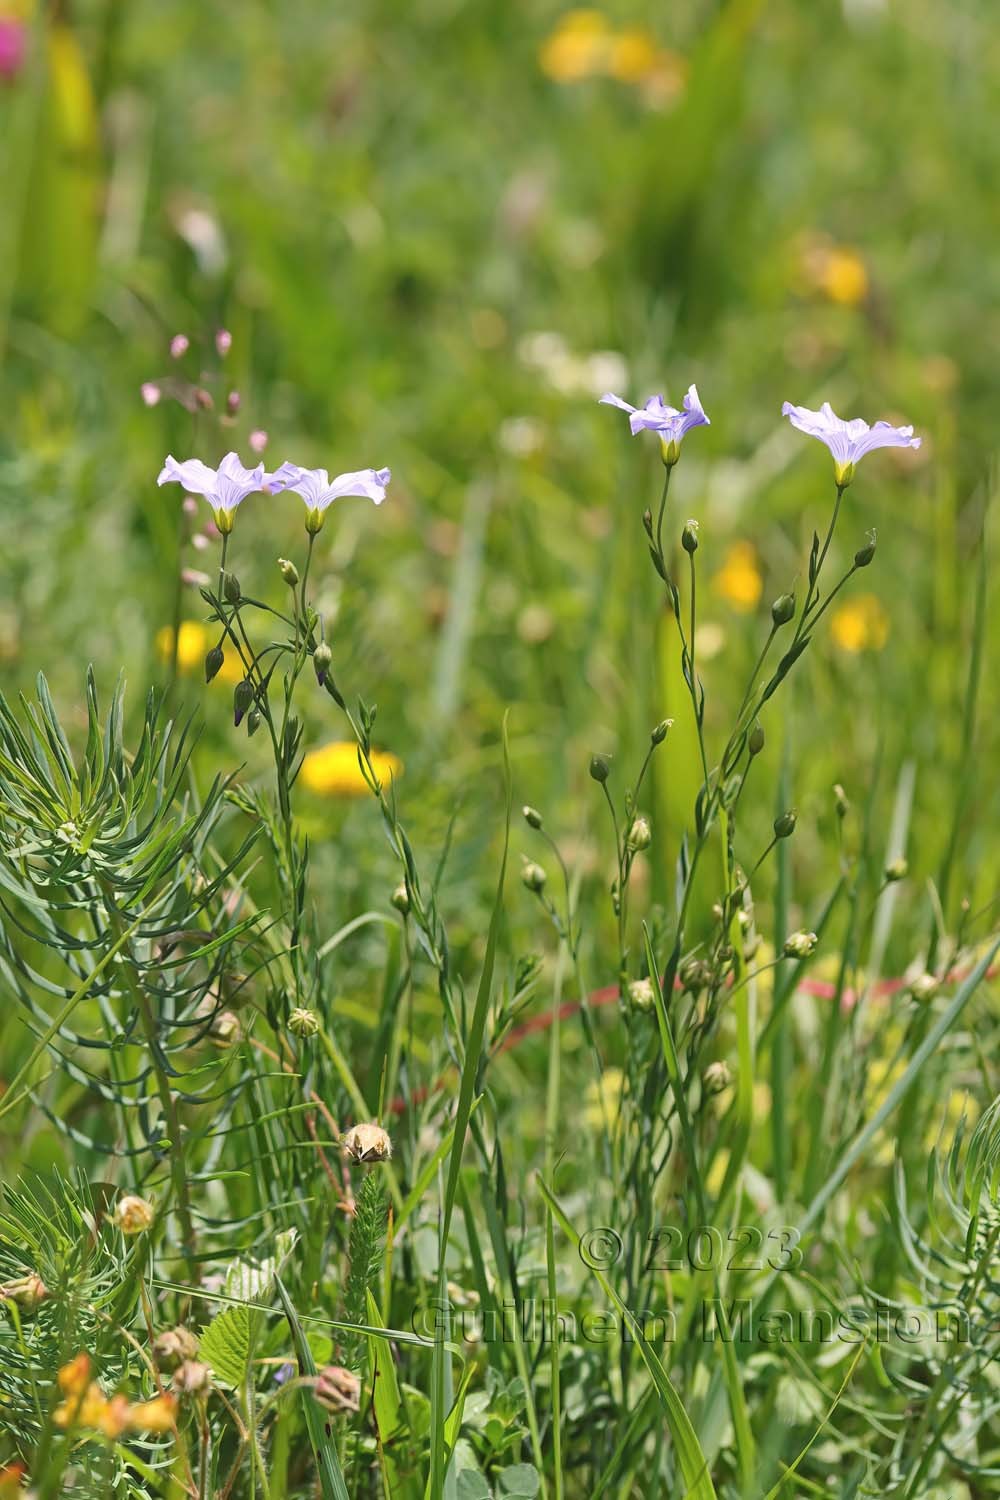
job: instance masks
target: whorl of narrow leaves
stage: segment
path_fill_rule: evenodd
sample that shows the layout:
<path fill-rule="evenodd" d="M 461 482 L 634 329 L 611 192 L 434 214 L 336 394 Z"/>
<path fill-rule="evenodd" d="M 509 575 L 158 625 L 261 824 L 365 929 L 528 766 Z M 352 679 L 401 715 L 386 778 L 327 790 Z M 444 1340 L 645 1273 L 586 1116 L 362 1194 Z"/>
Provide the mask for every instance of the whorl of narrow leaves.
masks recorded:
<path fill-rule="evenodd" d="M 367 1291 L 373 1286 L 381 1261 L 387 1222 L 388 1208 L 381 1171 L 375 1170 L 366 1173 L 357 1197 L 349 1244 L 349 1270 L 344 1293 L 345 1321 L 359 1325 L 367 1324 Z M 360 1363 L 362 1340 L 357 1335 L 345 1338 L 344 1359 L 346 1365 L 354 1366 Z"/>
<path fill-rule="evenodd" d="M 194 739 L 188 728 L 166 722 L 150 694 L 133 750 L 124 738 L 124 681 L 120 681 L 102 718 L 93 672 L 87 672 L 87 740 L 77 751 L 62 728 L 44 678 L 38 677 L 35 700 L 13 705 L 0 695 L 0 988 L 22 1011 L 27 1033 L 43 1038 L 51 1069 L 88 1087 L 100 1100 L 126 1110 L 149 1144 L 159 1151 L 162 1127 L 147 1106 L 153 1091 L 150 1044 L 145 1046 L 136 1006 L 137 991 L 147 994 L 157 1029 L 155 1047 L 188 1099 L 217 1090 L 212 1073 L 190 1049 L 212 1039 L 217 1018 L 233 1002 L 231 974 L 238 967 L 252 968 L 253 915 L 235 921 L 226 913 L 225 898 L 258 833 L 254 828 L 228 860 L 214 851 L 225 802 L 226 782 L 219 776 L 197 802 L 190 794 L 189 765 Z M 103 1154 L 108 1147 L 77 1129 L 77 1143 Z M 57 1129 L 67 1129 L 58 1110 L 49 1113 Z M 107 1066 L 110 1050 L 120 1058 L 117 1069 Z M 27 1098 L 24 1087 L 7 1106 Z M 32 1065 L 26 1084 L 39 1076 Z"/>
<path fill-rule="evenodd" d="M 37 1306 L 29 1310 L 0 1298 L 0 1464 L 15 1459 L 29 1460 L 37 1452 L 54 1383 L 54 1374 L 70 1350 L 86 1349 L 112 1385 L 124 1379 L 126 1361 L 117 1329 L 134 1316 L 139 1297 L 139 1280 L 146 1252 L 143 1241 L 128 1243 L 111 1227 L 110 1208 L 117 1190 L 108 1184 L 90 1183 L 82 1173 L 73 1181 L 56 1175 L 23 1177 L 17 1186 L 0 1185 L 0 1288 L 16 1282 L 30 1272 L 40 1277 L 46 1293 Z"/>

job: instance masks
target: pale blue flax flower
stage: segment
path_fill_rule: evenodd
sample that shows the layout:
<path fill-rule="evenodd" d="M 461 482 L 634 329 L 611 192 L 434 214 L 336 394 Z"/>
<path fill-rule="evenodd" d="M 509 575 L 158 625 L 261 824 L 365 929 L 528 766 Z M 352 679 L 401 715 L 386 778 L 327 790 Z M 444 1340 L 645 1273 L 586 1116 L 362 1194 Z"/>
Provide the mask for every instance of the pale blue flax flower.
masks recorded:
<path fill-rule="evenodd" d="M 836 484 L 843 489 L 853 478 L 855 464 L 868 452 L 885 447 L 919 448 L 922 439 L 914 436 L 912 426 L 896 427 L 885 421 L 878 421 L 872 427 L 862 419 L 845 420 L 836 416 L 828 402 L 823 404 L 818 412 L 785 401 L 781 411 L 798 430 L 818 439 L 826 445 L 834 458 Z"/>
<path fill-rule="evenodd" d="M 600 397 L 600 404 L 612 405 L 629 413 L 630 428 L 633 436 L 644 430 L 654 431 L 660 436 L 663 461 L 670 468 L 680 457 L 680 443 L 688 431 L 699 425 L 710 425 L 710 420 L 702 407 L 696 386 L 692 384 L 685 395 L 681 411 L 665 404 L 662 394 L 649 397 L 642 408 L 636 408 L 611 392 Z"/>
<path fill-rule="evenodd" d="M 323 523 L 326 509 L 335 499 L 351 496 L 370 498 L 377 506 L 383 502 L 391 476 L 391 469 L 369 469 L 341 474 L 331 481 L 327 469 L 309 470 L 285 461 L 268 479 L 269 488 L 274 492 L 289 490 L 300 495 L 307 507 L 306 529 L 312 533 L 318 532 Z"/>
<path fill-rule="evenodd" d="M 203 496 L 210 503 L 216 525 L 221 534 L 232 532 L 236 508 L 249 494 L 261 490 L 268 479 L 263 464 L 251 469 L 244 468 L 235 452 L 230 452 L 223 459 L 216 470 L 196 459 L 179 462 L 169 455 L 157 480 L 158 485 L 174 482 L 181 484 L 186 491 Z"/>

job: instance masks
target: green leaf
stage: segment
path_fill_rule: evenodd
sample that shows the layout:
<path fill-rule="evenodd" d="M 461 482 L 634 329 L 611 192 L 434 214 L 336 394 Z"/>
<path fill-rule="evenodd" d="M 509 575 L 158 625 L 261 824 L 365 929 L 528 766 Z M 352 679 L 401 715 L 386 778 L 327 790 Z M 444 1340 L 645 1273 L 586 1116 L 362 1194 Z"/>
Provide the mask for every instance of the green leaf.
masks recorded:
<path fill-rule="evenodd" d="M 457 1481 L 457 1500 L 491 1500 L 491 1490 L 482 1475 L 475 1471 L 466 1469 L 459 1473 Z"/>
<path fill-rule="evenodd" d="M 453 1130 L 453 1140 L 441 1218 L 438 1288 L 439 1306 L 446 1306 L 446 1255 L 450 1230 L 459 1183 L 465 1138 L 474 1101 L 473 1097 L 481 1060 L 487 1015 L 492 994 L 493 976 L 501 921 L 509 843 L 512 790 L 506 715 L 503 726 L 503 743 L 505 782 L 505 817 L 503 849 L 482 969 L 470 1026 L 465 1041 L 465 1053 Z M 430 1494 L 435 1497 L 443 1494 L 454 1495 L 454 1475 L 446 1492 L 447 1446 L 445 1431 L 446 1410 L 451 1401 L 450 1372 L 442 1335 L 437 1333 L 432 1361 L 432 1416 Z"/>
<path fill-rule="evenodd" d="M 716 1492 L 708 1467 L 707 1460 L 680 1396 L 651 1344 L 641 1336 L 636 1342 L 636 1347 L 646 1365 L 665 1411 L 668 1426 L 672 1436 L 681 1474 L 687 1487 L 685 1500 L 716 1500 Z M 539 1175 L 539 1186 L 545 1200 L 563 1229 L 580 1253 L 581 1240 L 558 1200 Z M 628 1318 L 628 1309 L 610 1282 L 600 1269 L 592 1267 L 592 1272 L 604 1293 L 622 1318 Z"/>
<path fill-rule="evenodd" d="M 531 1464 L 517 1464 L 502 1471 L 498 1477 L 498 1497 L 521 1497 L 521 1500 L 530 1500 L 538 1494 L 540 1482 L 538 1471 Z"/>
<path fill-rule="evenodd" d="M 311 1393 L 307 1390 L 303 1395 L 305 1420 L 319 1473 L 322 1500 L 351 1500 L 346 1484 L 333 1438 Z M 276 1274 L 275 1283 L 290 1329 L 301 1373 L 305 1375 L 317 1375 L 316 1366 L 294 1307 L 280 1278 Z"/>
<path fill-rule="evenodd" d="M 206 1327 L 200 1338 L 200 1357 L 210 1366 L 217 1381 L 221 1384 L 234 1389 L 240 1388 L 246 1380 L 253 1346 L 253 1320 L 256 1315 L 246 1306 L 230 1306 L 221 1311 Z"/>
<path fill-rule="evenodd" d="M 368 1351 L 373 1410 L 377 1442 L 383 1466 L 384 1482 L 387 1493 L 402 1496 L 410 1493 L 412 1487 L 404 1483 L 391 1452 L 395 1443 L 406 1433 L 408 1426 L 391 1347 L 386 1340 L 368 1337 Z M 372 1325 L 379 1327 L 383 1326 L 378 1304 L 369 1288 L 366 1294 L 368 1318 Z"/>

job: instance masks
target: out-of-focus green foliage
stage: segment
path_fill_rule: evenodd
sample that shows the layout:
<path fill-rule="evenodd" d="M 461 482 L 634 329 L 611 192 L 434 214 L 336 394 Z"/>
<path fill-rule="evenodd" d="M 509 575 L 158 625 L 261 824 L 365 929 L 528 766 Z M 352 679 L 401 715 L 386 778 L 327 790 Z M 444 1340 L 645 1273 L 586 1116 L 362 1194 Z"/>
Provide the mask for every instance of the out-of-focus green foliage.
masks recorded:
<path fill-rule="evenodd" d="M 714 929 L 727 831 L 746 866 L 770 843 L 775 812 L 798 808 L 797 834 L 753 874 L 755 923 L 764 936 L 757 1066 L 692 1123 L 714 1199 L 746 1156 L 745 1199 L 768 1225 L 807 1206 L 894 1087 L 995 924 L 999 624 L 991 587 L 1000 279 L 996 250 L 1000 33 L 987 0 L 684 0 L 577 11 L 519 0 L 372 0 L 357 6 L 205 0 L 0 0 L 25 52 L 0 66 L 0 684 L 7 699 L 0 762 L 6 1004 L 0 1014 L 0 1176 L 37 1173 L 0 1214 L 0 1284 L 37 1259 L 88 1294 L 87 1336 L 109 1379 L 151 1396 L 150 1370 L 94 1321 L 118 1275 L 116 1316 L 138 1328 L 143 1257 L 110 1234 L 102 1183 L 123 1140 L 165 1180 L 171 1165 L 148 1055 L 112 1031 L 124 980 L 87 976 L 135 893 L 131 845 L 152 806 L 158 928 L 130 939 L 130 984 L 148 977 L 171 1041 L 159 1058 L 193 1119 L 223 1075 L 239 1079 L 215 1147 L 204 1134 L 194 1195 L 211 1278 L 226 1248 L 268 1264 L 269 1321 L 234 1293 L 228 1322 L 266 1400 L 274 1370 L 295 1354 L 308 1378 L 347 1348 L 393 1441 L 328 1421 L 295 1384 L 263 1424 L 275 1498 L 305 1493 L 304 1454 L 330 1495 L 377 1470 L 401 1497 L 423 1495 L 426 1455 L 458 1440 L 459 1500 L 530 1493 L 561 1393 L 545 1347 L 507 1349 L 462 1371 L 377 1331 L 425 1321 L 444 1269 L 483 1308 L 580 1268 L 556 1220 L 547 1243 L 533 1173 L 563 1160 L 575 1192 L 647 1191 L 650 1221 L 630 1225 L 629 1256 L 670 1207 L 653 1166 L 662 1099 L 633 1090 L 613 1172 L 594 1141 L 626 1105 L 626 1079 L 665 1080 L 672 1039 L 653 1011 L 639 1043 L 612 1004 L 537 1037 L 562 999 L 615 985 L 614 854 L 590 755 L 609 754 L 618 798 L 662 718 L 676 721 L 642 791 L 654 838 L 635 863 L 633 902 L 665 954 L 702 771 L 675 625 L 648 562 L 641 518 L 663 481 L 657 447 L 596 398 L 698 388 L 713 422 L 688 440 L 670 488 L 669 551 L 687 515 L 698 518 L 698 651 L 707 737 L 719 753 L 780 593 L 806 594 L 805 560 L 834 500 L 828 455 L 781 420 L 782 400 L 915 425 L 924 446 L 867 458 L 846 493 L 830 560 L 837 577 L 873 529 L 878 551 L 836 603 L 766 718 L 767 737 L 735 829 L 714 828 L 691 897 L 693 957 Z M 176 487 L 155 485 L 165 453 L 216 462 L 262 431 L 267 462 L 394 470 L 386 505 L 339 502 L 318 538 L 310 574 L 341 693 L 379 705 L 372 742 L 403 764 L 392 790 L 430 900 L 432 939 L 400 921 L 397 828 L 367 797 L 348 796 L 354 749 L 295 787 L 297 843 L 282 852 L 268 736 L 232 729 L 235 656 L 209 686 L 201 671 L 219 548 Z M 864 1302 L 922 1296 L 990 1274 L 995 1205 L 959 1191 L 961 1097 L 974 1121 L 995 1095 L 995 1003 L 987 987 L 949 1033 L 833 1208 L 838 1247 L 818 1246 L 817 1275 Z M 966 1495 L 963 1462 L 993 1471 L 989 1330 L 963 1364 L 859 1365 L 857 1411 L 840 1411 L 800 1473 L 905 1495 Z M 537 807 L 569 868 L 579 927 L 575 970 L 531 891 L 509 880 L 493 1004 L 464 1171 L 449 1179 L 449 1130 L 493 909 L 502 825 L 500 726 L 508 709 L 514 803 Z M 566 1491 L 631 1494 L 669 1458 L 650 1367 L 583 1348 L 562 1377 Z M 307 866 L 315 983 L 335 1046 L 301 1074 L 318 1138 L 287 1111 L 282 1059 L 211 1034 L 233 982 L 272 1023 L 291 1007 L 284 919 Z M 741 1349 L 741 1376 L 768 1485 L 820 1429 L 848 1368 Z M 405 1095 L 389 1224 L 350 1255 L 350 1176 L 275 1165 L 360 1116 L 387 1117 L 386 1074 Z M 723 1495 L 753 1494 L 731 1367 L 708 1376 L 682 1348 L 669 1360 Z M 298 497 L 256 495 L 243 504 L 228 560 L 245 595 L 287 609 L 277 557 L 304 558 Z M 56 1447 L 51 1385 L 32 1395 L 24 1371 L 77 1353 L 67 1308 L 50 1305 L 24 1338 L 0 1310 L 11 1432 Z M 959 1422 L 941 1392 L 982 1376 L 963 1451 L 920 1466 L 924 1427 Z M 316 689 L 295 702 L 306 753 L 345 736 L 332 696 Z M 194 1323 L 227 1314 L 198 1301 L 174 1243 L 153 1290 Z M 190 715 L 198 727 L 140 806 L 128 801 L 155 733 L 175 747 Z M 117 874 L 96 887 L 75 819 L 105 776 L 91 808 Z M 934 1184 L 971 1240 L 960 1255 L 922 1186 L 938 1131 L 945 1132 Z M 158 943 L 181 909 L 196 918 L 200 947 L 166 968 Z M 510 862 L 543 860 L 553 900 L 561 877 L 554 850 L 518 823 Z M 817 960 L 769 968 L 793 929 L 818 930 Z M 436 1263 L 439 1182 L 447 1181 L 455 1265 Z M 40 1042 L 75 983 L 88 988 L 70 1029 Z M 347 1277 L 354 1325 L 367 1305 L 375 1333 L 334 1326 Z M 726 1012 L 716 1050 L 733 1065 L 746 1039 Z M 46 678 L 31 735 L 15 699 Z M 147 1486 L 118 1457 L 87 1475 Z M 268 1256 L 291 1224 L 302 1236 L 287 1268 Z M 225 1456 L 245 1478 L 254 1459 L 229 1436 Z M 631 1260 L 615 1284 L 624 1295 L 646 1285 Z M 596 1200 L 576 1197 L 569 1215 L 578 1232 Z M 904 879 L 885 885 L 882 867 L 906 854 Z M 114 705 L 105 744 L 95 702 Z M 595 1034 L 608 1072 L 593 1083 Z M 890 1203 L 892 1147 L 903 1175 Z M 927 1269 L 945 1242 L 950 1271 Z"/>

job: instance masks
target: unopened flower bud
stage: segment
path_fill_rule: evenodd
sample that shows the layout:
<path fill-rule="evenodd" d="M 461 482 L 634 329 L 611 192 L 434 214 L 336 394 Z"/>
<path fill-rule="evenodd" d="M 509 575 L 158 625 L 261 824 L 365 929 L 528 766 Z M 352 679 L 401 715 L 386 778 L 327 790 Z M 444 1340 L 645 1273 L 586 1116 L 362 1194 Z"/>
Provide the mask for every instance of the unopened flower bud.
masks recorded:
<path fill-rule="evenodd" d="M 635 852 L 648 848 L 652 840 L 651 828 L 647 819 L 640 815 L 635 818 L 628 833 L 626 842 L 629 849 Z"/>
<path fill-rule="evenodd" d="M 12 1301 L 24 1312 L 33 1312 L 48 1294 L 44 1281 L 34 1272 L 30 1272 L 6 1284 L 0 1284 L 0 1301 Z"/>
<path fill-rule="evenodd" d="M 799 930 L 789 935 L 784 944 L 783 951 L 785 956 L 800 959 L 810 956 L 816 947 L 818 940 L 816 933 L 803 930 Z"/>
<path fill-rule="evenodd" d="M 655 746 L 661 744 L 665 739 L 673 723 L 673 719 L 664 719 L 651 731 L 651 743 Z"/>
<path fill-rule="evenodd" d="M 172 1382 L 174 1391 L 181 1395 L 189 1395 L 200 1394 L 209 1388 L 211 1381 L 211 1372 L 208 1364 L 195 1360 L 186 1360 L 175 1371 Z"/>
<path fill-rule="evenodd" d="M 763 728 L 759 723 L 754 726 L 749 735 L 747 743 L 749 753 L 751 757 L 758 755 L 763 749 L 765 742 L 765 733 Z"/>
<path fill-rule="evenodd" d="M 266 449 L 268 441 L 268 435 L 266 431 L 259 429 L 255 429 L 249 434 L 248 443 L 252 451 L 258 454 L 262 453 Z"/>
<path fill-rule="evenodd" d="M 695 994 L 705 988 L 710 982 L 712 978 L 712 972 L 711 965 L 704 960 L 693 958 L 685 961 L 680 967 L 679 974 L 682 988 L 686 993 Z"/>
<path fill-rule="evenodd" d="M 211 1024 L 210 1033 L 215 1040 L 222 1044 L 227 1045 L 240 1039 L 241 1029 L 238 1017 L 231 1011 L 222 1011 L 214 1019 Z"/>
<path fill-rule="evenodd" d="M 655 995 L 652 980 L 648 976 L 632 981 L 628 986 L 627 992 L 629 1004 L 632 1009 L 641 1013 L 647 1013 L 653 1010 L 655 1003 Z"/>
<path fill-rule="evenodd" d="M 835 799 L 835 806 L 838 817 L 842 819 L 845 817 L 850 809 L 850 803 L 843 786 L 839 784 L 834 784 L 833 791 Z"/>
<path fill-rule="evenodd" d="M 642 521 L 643 526 L 648 536 L 652 539 L 652 535 L 653 519 L 651 510 L 647 507 L 643 512 Z"/>
<path fill-rule="evenodd" d="M 140 392 L 143 402 L 147 407 L 151 408 L 157 405 L 160 401 L 162 397 L 162 391 L 159 385 L 154 382 L 144 382 L 140 387 Z"/>
<path fill-rule="evenodd" d="M 234 715 L 234 725 L 238 727 L 247 711 L 253 702 L 254 696 L 253 684 L 248 678 L 244 678 L 235 686 L 233 699 Z"/>
<path fill-rule="evenodd" d="M 660 444 L 662 461 L 665 467 L 671 468 L 678 462 L 680 455 L 680 444 L 676 438 L 667 438 L 661 435 Z"/>
<path fill-rule="evenodd" d="M 923 973 L 915 978 L 909 985 L 910 992 L 914 999 L 920 1002 L 925 1003 L 933 999 L 937 994 L 940 988 L 940 981 L 933 973 Z"/>
<path fill-rule="evenodd" d="M 907 878 L 909 866 L 905 857 L 900 856 L 890 861 L 885 868 L 884 877 L 888 883 L 895 883 Z"/>
<path fill-rule="evenodd" d="M 313 664 L 317 680 L 321 687 L 325 682 L 326 677 L 332 662 L 332 653 L 329 646 L 326 642 L 319 642 L 313 654 Z"/>
<path fill-rule="evenodd" d="M 210 392 L 202 387 L 198 387 L 194 393 L 194 399 L 197 406 L 203 410 L 212 410 L 215 406 Z"/>
<path fill-rule="evenodd" d="M 796 827 L 797 815 L 794 810 L 789 810 L 774 820 L 773 829 L 776 839 L 783 839 L 791 836 Z"/>
<path fill-rule="evenodd" d="M 526 804 L 522 809 L 522 814 L 525 820 L 531 828 L 538 830 L 542 828 L 543 821 L 540 813 L 536 809 Z"/>
<path fill-rule="evenodd" d="M 199 1345 L 197 1337 L 183 1324 L 172 1329 L 166 1330 L 157 1336 L 153 1344 L 153 1352 L 157 1365 L 164 1369 L 172 1369 L 186 1361 L 193 1360 L 198 1355 Z"/>
<path fill-rule="evenodd" d="M 152 1205 L 140 1196 L 132 1194 L 124 1194 L 117 1201 L 113 1214 L 114 1223 L 126 1236 L 136 1235 L 150 1229 L 154 1219 L 154 1211 Z"/>
<path fill-rule="evenodd" d="M 547 877 L 545 870 L 535 862 L 526 862 L 522 870 L 522 882 L 529 891 L 540 893 L 544 887 Z"/>
<path fill-rule="evenodd" d="M 247 716 L 247 730 L 248 738 L 252 738 L 261 726 L 262 718 L 260 711 L 256 707 L 252 707 Z"/>
<path fill-rule="evenodd" d="M 791 621 L 795 614 L 796 604 L 794 594 L 783 594 L 773 601 L 771 612 L 775 627 L 780 627 Z"/>
<path fill-rule="evenodd" d="M 696 552 L 699 544 L 699 522 L 694 519 L 688 519 L 683 528 L 681 539 L 683 549 L 691 555 Z"/>
<path fill-rule="evenodd" d="M 205 658 L 204 666 L 206 683 L 210 683 L 221 669 L 224 663 L 224 653 L 222 647 L 218 644 L 210 649 Z"/>
<path fill-rule="evenodd" d="M 401 882 L 393 891 L 390 900 L 392 906 L 399 912 L 404 915 L 409 913 L 411 904 L 409 894 L 405 882 Z"/>
<path fill-rule="evenodd" d="M 295 1035 L 301 1038 L 312 1038 L 319 1032 L 320 1022 L 316 1012 L 306 1007 L 296 1007 L 291 1010 L 288 1020 L 288 1028 Z"/>
<path fill-rule="evenodd" d="M 285 558 L 278 558 L 278 567 L 282 577 L 289 586 L 294 588 L 299 584 L 299 573 L 293 562 Z"/>
<path fill-rule="evenodd" d="M 391 1158 L 392 1152 L 391 1140 L 387 1132 L 378 1125 L 367 1123 L 353 1126 L 345 1137 L 343 1142 L 345 1150 L 355 1163 L 367 1163 L 387 1161 Z"/>
<path fill-rule="evenodd" d="M 240 394 L 236 389 L 228 393 L 226 400 L 226 410 L 229 415 L 233 416 L 237 414 L 240 408 L 241 400 Z"/>
<path fill-rule="evenodd" d="M 171 338 L 170 347 L 170 354 L 173 359 L 180 359 L 187 352 L 190 346 L 190 342 L 187 336 L 182 333 L 178 333 Z"/>
<path fill-rule="evenodd" d="M 239 580 L 235 574 L 228 572 L 223 575 L 223 594 L 226 601 L 231 604 L 239 604 L 241 597 L 241 590 Z"/>
<path fill-rule="evenodd" d="M 220 329 L 216 332 L 215 339 L 215 347 L 220 358 L 225 358 L 231 348 L 232 342 L 232 335 L 227 329 Z"/>
<path fill-rule="evenodd" d="M 589 773 L 592 779 L 601 784 L 607 781 L 610 770 L 610 759 L 603 754 L 593 754 L 590 760 Z"/>
<path fill-rule="evenodd" d="M 360 1380 L 358 1376 L 344 1367 L 336 1366 L 327 1366 L 318 1375 L 314 1389 L 316 1399 L 321 1405 L 334 1412 L 355 1412 L 359 1410 L 360 1400 Z"/>
<path fill-rule="evenodd" d="M 875 555 L 877 539 L 875 531 L 870 531 L 868 535 L 868 542 L 854 554 L 854 566 L 859 569 L 864 568 L 870 565 Z"/>
<path fill-rule="evenodd" d="M 730 1086 L 732 1082 L 732 1071 L 728 1063 L 724 1060 L 717 1060 L 710 1063 L 706 1068 L 702 1076 L 702 1081 L 705 1092 L 710 1095 L 718 1094 Z"/>

